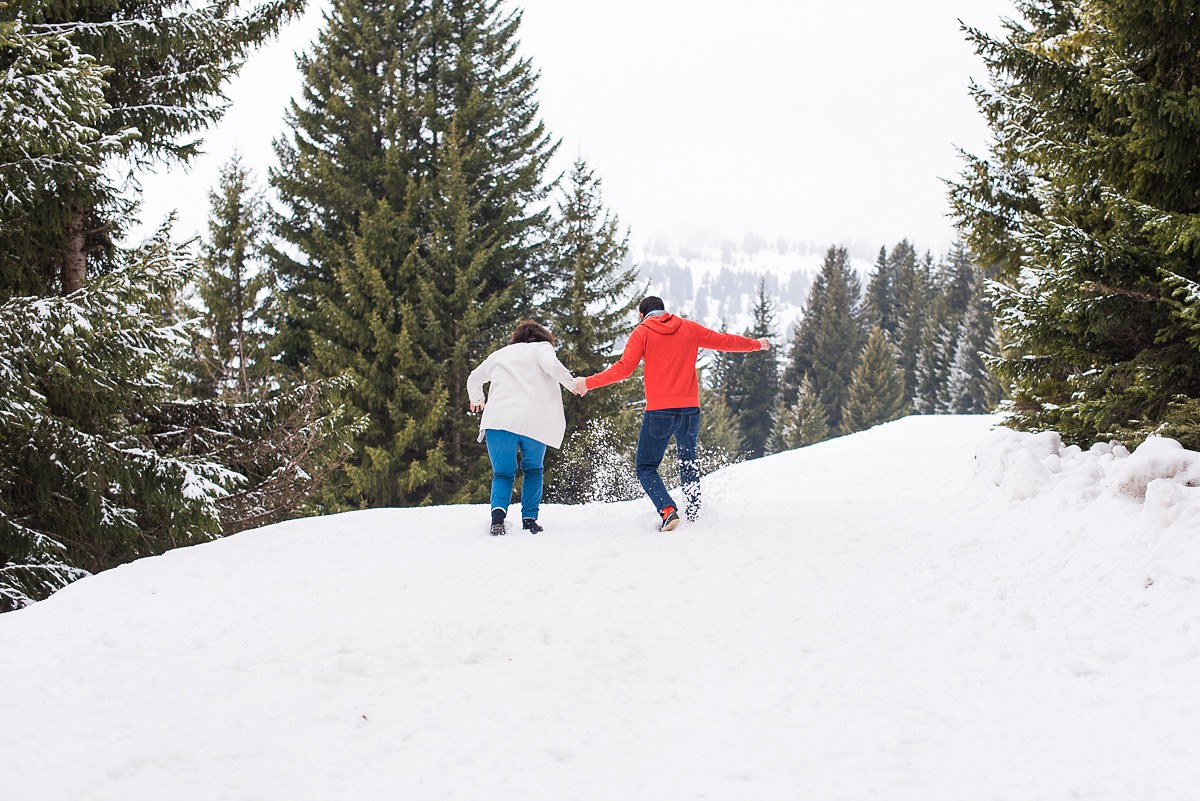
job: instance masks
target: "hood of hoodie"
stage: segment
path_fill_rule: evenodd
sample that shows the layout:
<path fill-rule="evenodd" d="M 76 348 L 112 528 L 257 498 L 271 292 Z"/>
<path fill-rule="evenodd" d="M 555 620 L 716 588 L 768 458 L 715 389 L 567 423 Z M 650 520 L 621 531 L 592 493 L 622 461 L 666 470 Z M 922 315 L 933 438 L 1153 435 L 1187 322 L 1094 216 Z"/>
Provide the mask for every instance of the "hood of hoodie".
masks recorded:
<path fill-rule="evenodd" d="M 641 324 L 648 327 L 652 331 L 661 334 L 669 335 L 678 331 L 682 324 L 682 318 L 668 313 L 648 317 L 643 320 Z"/>

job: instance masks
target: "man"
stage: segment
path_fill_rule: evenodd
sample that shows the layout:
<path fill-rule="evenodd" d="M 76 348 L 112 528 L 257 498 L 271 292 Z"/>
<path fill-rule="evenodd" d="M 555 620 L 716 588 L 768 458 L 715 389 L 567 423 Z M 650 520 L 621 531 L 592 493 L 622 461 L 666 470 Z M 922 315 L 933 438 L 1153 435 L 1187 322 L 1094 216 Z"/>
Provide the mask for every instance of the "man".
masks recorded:
<path fill-rule="evenodd" d="M 659 531 L 672 531 L 679 523 L 678 510 L 658 471 L 671 437 L 675 438 L 688 521 L 695 521 L 700 509 L 700 485 L 696 451 L 700 420 L 698 375 L 696 365 L 699 348 L 743 352 L 770 349 L 767 338 L 756 339 L 714 331 L 694 322 L 666 312 L 663 300 L 651 295 L 639 304 L 641 321 L 631 335 L 619 360 L 609 368 L 595 375 L 577 378 L 575 392 L 582 396 L 587 392 L 628 378 L 643 360 L 646 405 L 637 446 L 636 467 L 639 481 L 659 512 Z"/>

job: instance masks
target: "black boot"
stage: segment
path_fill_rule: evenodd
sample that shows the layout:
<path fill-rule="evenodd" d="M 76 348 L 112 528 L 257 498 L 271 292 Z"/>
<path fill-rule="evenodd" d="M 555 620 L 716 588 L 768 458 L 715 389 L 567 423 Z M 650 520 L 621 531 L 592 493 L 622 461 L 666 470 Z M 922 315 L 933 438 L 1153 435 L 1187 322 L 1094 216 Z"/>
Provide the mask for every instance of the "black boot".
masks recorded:
<path fill-rule="evenodd" d="M 505 522 L 506 514 L 505 510 L 498 508 L 494 508 L 491 512 L 491 521 L 490 534 L 494 536 L 506 535 L 506 526 Z"/>
<path fill-rule="evenodd" d="M 523 518 L 522 528 L 528 531 L 532 534 L 536 534 L 541 533 L 544 529 L 538 523 L 536 519 L 530 518 Z"/>

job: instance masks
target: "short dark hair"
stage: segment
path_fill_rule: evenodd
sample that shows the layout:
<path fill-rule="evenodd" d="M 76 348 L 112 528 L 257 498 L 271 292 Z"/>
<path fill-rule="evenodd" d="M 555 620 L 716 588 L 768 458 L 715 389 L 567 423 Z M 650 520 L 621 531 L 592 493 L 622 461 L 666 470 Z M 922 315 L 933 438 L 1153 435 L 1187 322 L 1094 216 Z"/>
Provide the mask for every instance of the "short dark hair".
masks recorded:
<path fill-rule="evenodd" d="M 639 305 L 639 313 L 643 318 L 652 311 L 661 310 L 665 310 L 665 305 L 662 299 L 656 296 L 647 296 Z"/>
<path fill-rule="evenodd" d="M 523 343 L 546 342 L 556 345 L 557 341 L 553 334 L 545 327 L 533 320 L 522 320 L 517 325 L 510 339 L 510 344 Z"/>

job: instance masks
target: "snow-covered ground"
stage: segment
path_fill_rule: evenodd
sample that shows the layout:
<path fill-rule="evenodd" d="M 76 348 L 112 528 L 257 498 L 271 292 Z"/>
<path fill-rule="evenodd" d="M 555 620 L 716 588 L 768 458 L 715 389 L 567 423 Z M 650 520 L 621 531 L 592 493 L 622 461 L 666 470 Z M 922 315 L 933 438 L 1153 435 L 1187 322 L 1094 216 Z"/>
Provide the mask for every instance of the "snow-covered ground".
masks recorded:
<path fill-rule="evenodd" d="M 656 533 L 648 501 L 543 509 L 544 534 L 489 538 L 482 506 L 371 511 L 285 523 L 146 560 L 83 580 L 36 606 L 0 617 L 0 797 L 7 801 L 431 800 L 910 799 L 918 801 L 1200 798 L 1200 487 L 1200 456 L 1155 439 L 1131 456 L 1119 448 L 1063 449 L 1053 436 L 992 432 L 992 417 L 915 417 L 811 447 L 736 466 L 706 478 L 704 518 L 668 534 Z"/>

